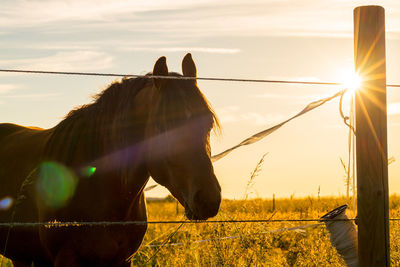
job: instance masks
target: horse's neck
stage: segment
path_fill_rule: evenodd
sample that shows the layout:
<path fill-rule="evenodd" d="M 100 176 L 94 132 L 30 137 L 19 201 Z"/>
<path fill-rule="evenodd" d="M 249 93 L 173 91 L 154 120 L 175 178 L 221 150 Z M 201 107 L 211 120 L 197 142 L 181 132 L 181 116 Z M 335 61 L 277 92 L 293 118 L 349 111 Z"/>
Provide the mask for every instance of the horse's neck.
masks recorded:
<path fill-rule="evenodd" d="M 94 105 L 88 106 L 80 110 L 68 117 L 56 127 L 52 129 L 52 135 L 47 145 L 45 156 L 46 160 L 55 161 L 62 163 L 69 167 L 81 172 L 82 169 L 93 169 L 94 166 L 97 174 L 105 174 L 101 177 L 121 177 L 121 183 L 130 188 L 134 182 L 135 191 L 141 189 L 148 177 L 144 156 L 144 135 L 151 99 L 151 88 L 142 88 L 136 95 L 131 106 L 134 111 L 127 116 L 124 110 L 116 111 L 112 105 L 106 108 Z M 115 109 L 121 109 L 121 107 L 115 107 Z"/>
<path fill-rule="evenodd" d="M 136 198 L 141 196 L 144 188 L 149 178 L 149 174 L 145 160 L 145 130 L 148 119 L 151 104 L 152 94 L 152 87 L 145 87 L 138 92 L 133 100 L 134 111 L 129 123 L 133 123 L 133 128 L 128 131 L 134 136 L 133 139 L 129 139 L 124 140 L 125 137 L 120 138 L 123 142 L 116 145 L 118 149 L 112 149 L 112 151 L 101 158 L 94 161 L 94 166 L 101 166 L 105 172 L 110 172 L 121 179 L 121 192 L 125 197 L 135 201 L 133 202 L 140 201 Z M 117 139 L 119 137 L 118 129 L 114 128 L 113 132 L 109 133 L 112 139 Z M 124 125 L 119 123 L 115 123 L 122 125 Z"/>

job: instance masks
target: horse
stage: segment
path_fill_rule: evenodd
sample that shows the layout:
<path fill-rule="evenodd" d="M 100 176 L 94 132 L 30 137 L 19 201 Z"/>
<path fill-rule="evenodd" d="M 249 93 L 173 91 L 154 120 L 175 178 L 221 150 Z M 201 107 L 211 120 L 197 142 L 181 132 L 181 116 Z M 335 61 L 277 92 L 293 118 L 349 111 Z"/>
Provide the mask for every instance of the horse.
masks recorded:
<path fill-rule="evenodd" d="M 147 221 L 146 203 L 143 191 L 150 176 L 159 184 L 167 188 L 185 209 L 186 218 L 193 220 L 204 220 L 217 214 L 221 200 L 221 188 L 215 175 L 210 158 L 210 131 L 219 127 L 218 120 L 209 103 L 201 92 L 196 81 L 197 69 L 190 53 L 182 61 L 182 75 L 168 70 L 165 56 L 156 61 L 152 72 L 143 77 L 127 78 L 115 82 L 95 97 L 91 103 L 73 110 L 53 128 L 43 129 L 6 123 L 0 124 L 0 200 L 8 200 L 8 206 L 0 208 L 0 222 L 77 222 L 106 222 Z M 37 266 L 129 266 L 127 258 L 139 249 L 147 228 L 145 223 L 105 226 L 49 227 L 42 224 L 26 227 L 0 227 L 0 241 L 6 246 L 1 253 L 12 260 L 15 266 L 29 266 L 32 262 Z"/>

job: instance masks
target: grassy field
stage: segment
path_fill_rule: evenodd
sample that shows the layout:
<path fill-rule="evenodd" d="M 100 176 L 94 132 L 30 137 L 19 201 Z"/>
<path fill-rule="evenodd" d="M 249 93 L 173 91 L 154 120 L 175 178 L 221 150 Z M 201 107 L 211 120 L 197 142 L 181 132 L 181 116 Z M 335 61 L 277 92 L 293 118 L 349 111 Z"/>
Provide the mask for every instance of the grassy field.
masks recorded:
<path fill-rule="evenodd" d="M 302 225 L 315 224 L 314 222 L 286 223 L 270 223 L 200 224 L 185 224 L 168 240 L 168 236 L 176 231 L 179 226 L 163 225 L 150 225 L 147 234 L 139 251 L 132 258 L 132 265 L 175 266 L 344 266 L 344 262 L 330 244 L 329 235 L 324 225 L 292 231 L 284 231 L 270 232 L 274 230 Z M 327 212 L 345 203 L 346 198 L 316 198 L 308 197 L 300 199 L 277 199 L 274 212 L 272 208 L 272 200 L 264 200 L 260 199 L 241 201 L 224 200 L 219 213 L 216 219 L 221 220 L 252 219 L 310 219 L 319 218 Z M 149 220 L 178 220 L 182 218 L 183 212 L 182 208 L 176 213 L 176 203 L 164 202 L 148 204 Z M 392 266 L 398 266 L 400 262 L 399 224 L 395 222 L 390 224 L 391 230 L 391 256 Z M 393 195 L 390 199 L 391 217 L 400 217 L 400 197 Z M 167 242 L 172 243 L 182 243 L 182 245 L 158 247 L 149 247 L 145 245 L 159 245 Z M 210 239 L 210 241 L 196 243 L 192 241 Z M 232 236 L 237 238 L 223 239 Z M 349 218 L 352 212 L 348 212 Z"/>
<path fill-rule="evenodd" d="M 284 231 L 270 232 L 274 230 L 302 225 L 315 224 L 314 222 L 293 223 L 289 222 L 280 223 L 222 223 L 173 225 L 169 224 L 159 225 L 149 225 L 148 231 L 141 247 L 131 260 L 133 266 L 280 266 L 343 266 L 344 262 L 330 244 L 329 235 L 324 225 L 291 231 Z M 224 200 L 216 220 L 254 219 L 309 219 L 319 218 L 327 212 L 345 203 L 345 198 L 316 198 L 309 197 L 300 199 L 276 199 L 274 212 L 272 200 L 255 199 L 251 200 Z M 183 220 L 183 208 L 176 209 L 176 203 L 169 198 L 164 201 L 148 203 L 149 220 Z M 398 266 L 400 262 L 400 228 L 398 222 L 391 222 L 390 226 L 391 244 L 391 256 L 392 266 Z M 390 217 L 400 217 L 400 197 L 395 195 L 390 197 Z M 13 266 L 8 262 L 3 262 L 3 266 Z M 210 240 L 202 242 L 192 242 L 198 240 Z M 177 245 L 167 245 L 171 243 L 180 243 Z M 164 244 L 167 246 L 158 246 Z"/>

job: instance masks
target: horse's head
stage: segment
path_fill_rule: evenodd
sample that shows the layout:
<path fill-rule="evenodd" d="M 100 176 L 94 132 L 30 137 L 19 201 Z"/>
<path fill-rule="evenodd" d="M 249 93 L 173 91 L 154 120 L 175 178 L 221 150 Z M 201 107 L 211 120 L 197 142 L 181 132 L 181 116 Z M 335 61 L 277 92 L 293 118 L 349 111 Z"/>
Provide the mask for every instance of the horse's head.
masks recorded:
<path fill-rule="evenodd" d="M 209 140 L 210 132 L 214 127 L 218 127 L 218 122 L 211 108 L 197 86 L 196 80 L 170 79 L 157 78 L 153 80 L 152 95 L 153 99 L 146 130 L 147 146 L 146 158 L 150 173 L 154 180 L 167 188 L 179 201 L 185 207 L 186 215 L 189 219 L 206 219 L 217 214 L 221 200 L 221 189 L 214 172 L 210 157 L 210 147 Z M 183 77 L 196 77 L 196 68 L 191 56 L 188 53 L 182 61 Z M 181 76 L 175 73 L 168 73 L 165 57 L 161 57 L 154 66 L 153 75 L 162 76 Z"/>

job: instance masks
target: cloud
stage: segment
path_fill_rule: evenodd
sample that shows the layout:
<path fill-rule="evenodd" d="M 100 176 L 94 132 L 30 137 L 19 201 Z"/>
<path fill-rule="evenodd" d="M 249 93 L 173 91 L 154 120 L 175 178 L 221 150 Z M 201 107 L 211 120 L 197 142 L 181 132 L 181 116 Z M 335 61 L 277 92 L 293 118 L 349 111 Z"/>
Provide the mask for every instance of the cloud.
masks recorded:
<path fill-rule="evenodd" d="M 181 42 L 180 40 L 176 40 L 140 39 L 132 39 L 116 38 L 102 39 L 92 38 L 88 40 L 82 36 L 82 38 L 71 40 L 65 40 L 61 41 L 57 40 L 35 40 L 35 42 L 16 42 L 11 39 L 9 40 L 5 39 L 0 44 L 0 49 L 8 49 L 10 48 L 19 49 L 59 51 L 97 51 L 103 48 L 110 48 L 122 51 L 143 51 L 155 49 L 163 49 L 157 47 L 167 47 L 164 49 L 171 49 L 167 46 L 173 46 L 172 49 Z"/>
<path fill-rule="evenodd" d="M 323 97 L 321 94 L 317 95 L 318 94 L 308 95 L 302 95 L 284 94 L 268 93 L 265 93 L 261 94 L 253 95 L 252 97 L 258 98 L 275 99 L 284 99 L 301 100 L 305 100 L 309 101 L 316 100 L 323 98 Z"/>
<path fill-rule="evenodd" d="M 59 96 L 62 94 L 60 93 L 38 93 L 36 94 L 20 94 L 8 95 L 2 96 L 2 98 L 17 99 L 29 99 L 31 100 L 36 99 L 41 100 L 45 98 L 49 98 Z"/>
<path fill-rule="evenodd" d="M 159 10 L 171 10 L 191 7 L 196 5 L 189 1 L 179 0 L 161 1 L 157 0 L 137 1 L 113 0 L 115 1 L 101 0 L 73 0 L 65 1 L 43 0 L 34 0 L 30 1 L 20 0 L 8 1 L 2 3 L 2 10 L 0 13 L 0 22 L 4 25 L 11 25 L 15 27 L 28 26 L 34 26 L 63 21 L 74 22 L 95 21 L 111 22 L 124 15 L 130 15 L 134 18 L 137 13 L 154 11 Z"/>
<path fill-rule="evenodd" d="M 387 112 L 389 116 L 398 115 L 400 114 L 400 102 L 394 102 L 396 103 L 392 103 L 388 104 L 387 111 Z"/>
<path fill-rule="evenodd" d="M 305 94 L 303 89 L 298 91 L 299 94 L 296 94 L 296 91 L 285 91 L 277 93 L 272 93 L 266 92 L 268 93 L 255 94 L 249 96 L 253 98 L 274 99 L 288 99 L 297 101 L 298 100 L 303 102 L 306 101 L 314 101 L 326 97 L 330 96 L 333 92 L 338 91 L 341 87 L 331 88 L 334 86 L 325 86 L 317 89 L 318 93 L 311 93 Z M 288 81 L 296 81 L 317 82 L 330 82 L 324 80 L 324 81 L 317 77 L 310 76 L 306 77 L 297 77 L 278 76 L 274 77 L 269 77 L 263 78 L 267 80 Z M 305 89 L 305 88 L 310 89 L 309 85 L 299 84 L 290 84 L 290 87 L 294 89 L 294 88 Z M 312 91 L 315 92 L 315 90 Z"/>
<path fill-rule="evenodd" d="M 92 51 L 69 51 L 65 52 L 59 52 L 49 56 L 25 59 L 20 59 L 0 60 L 0 65 L 5 66 L 8 68 L 26 69 L 33 70 L 47 70 L 78 71 L 86 71 L 101 70 L 111 68 L 113 65 L 113 57 L 102 52 Z"/>
<path fill-rule="evenodd" d="M 0 13 L 0 23 L 7 27 L 28 28 L 46 25 L 51 26 L 57 25 L 57 30 L 61 31 L 85 29 L 122 30 L 129 32 L 154 33 L 166 33 L 175 35 L 210 36 L 220 35 L 224 36 L 233 35 L 306 36 L 351 37 L 353 30 L 353 18 L 352 11 L 355 6 L 364 4 L 362 0 L 352 1 L 333 0 L 329 1 L 311 0 L 295 1 L 257 0 L 249 2 L 237 0 L 224 0 L 218 1 L 206 0 L 196 1 L 174 0 L 165 1 L 161 0 L 134 1 L 116 0 L 71 0 L 67 1 L 43 0 L 30 1 L 20 0 L 4 0 Z M 400 32 L 400 11 L 398 1 L 382 0 L 381 3 L 386 7 L 387 29 L 389 34 Z"/>
<path fill-rule="evenodd" d="M 241 119 L 251 123 L 258 126 L 267 125 L 280 122 L 285 120 L 286 119 L 283 115 L 273 114 L 262 114 L 255 112 L 248 112 L 242 115 L 241 114 Z"/>
<path fill-rule="evenodd" d="M 216 108 L 215 110 L 218 117 L 221 122 L 224 123 L 236 122 L 239 118 L 239 117 L 236 112 L 240 109 L 239 108 L 238 106 L 225 106 L 227 107 Z"/>
<path fill-rule="evenodd" d="M 247 112 L 243 113 L 238 106 L 225 106 L 227 107 L 216 108 L 216 112 L 219 119 L 223 124 L 228 123 L 233 123 L 231 122 L 237 123 L 241 121 L 244 121 L 250 124 L 257 125 L 255 126 L 268 125 L 280 122 L 288 118 L 280 114 L 261 114 L 257 112 Z"/>
<path fill-rule="evenodd" d="M 22 99 L 37 100 L 41 100 L 53 97 L 59 96 L 62 94 L 60 93 L 38 93 L 28 94 L 20 93 L 20 94 L 13 92 L 17 89 L 21 89 L 23 87 L 22 86 L 14 84 L 0 84 L 0 103 L 4 103 L 7 99 Z"/>
<path fill-rule="evenodd" d="M 20 86 L 19 85 L 11 84 L 0 84 L 0 94 L 5 94 L 18 88 L 20 88 Z"/>
<path fill-rule="evenodd" d="M 187 51 L 194 52 L 210 53 L 217 54 L 236 54 L 240 52 L 242 50 L 235 48 L 222 48 L 200 47 L 163 47 L 159 48 L 155 47 L 124 47 L 120 50 L 127 51 L 136 51 L 167 52 L 189 52 Z"/>

